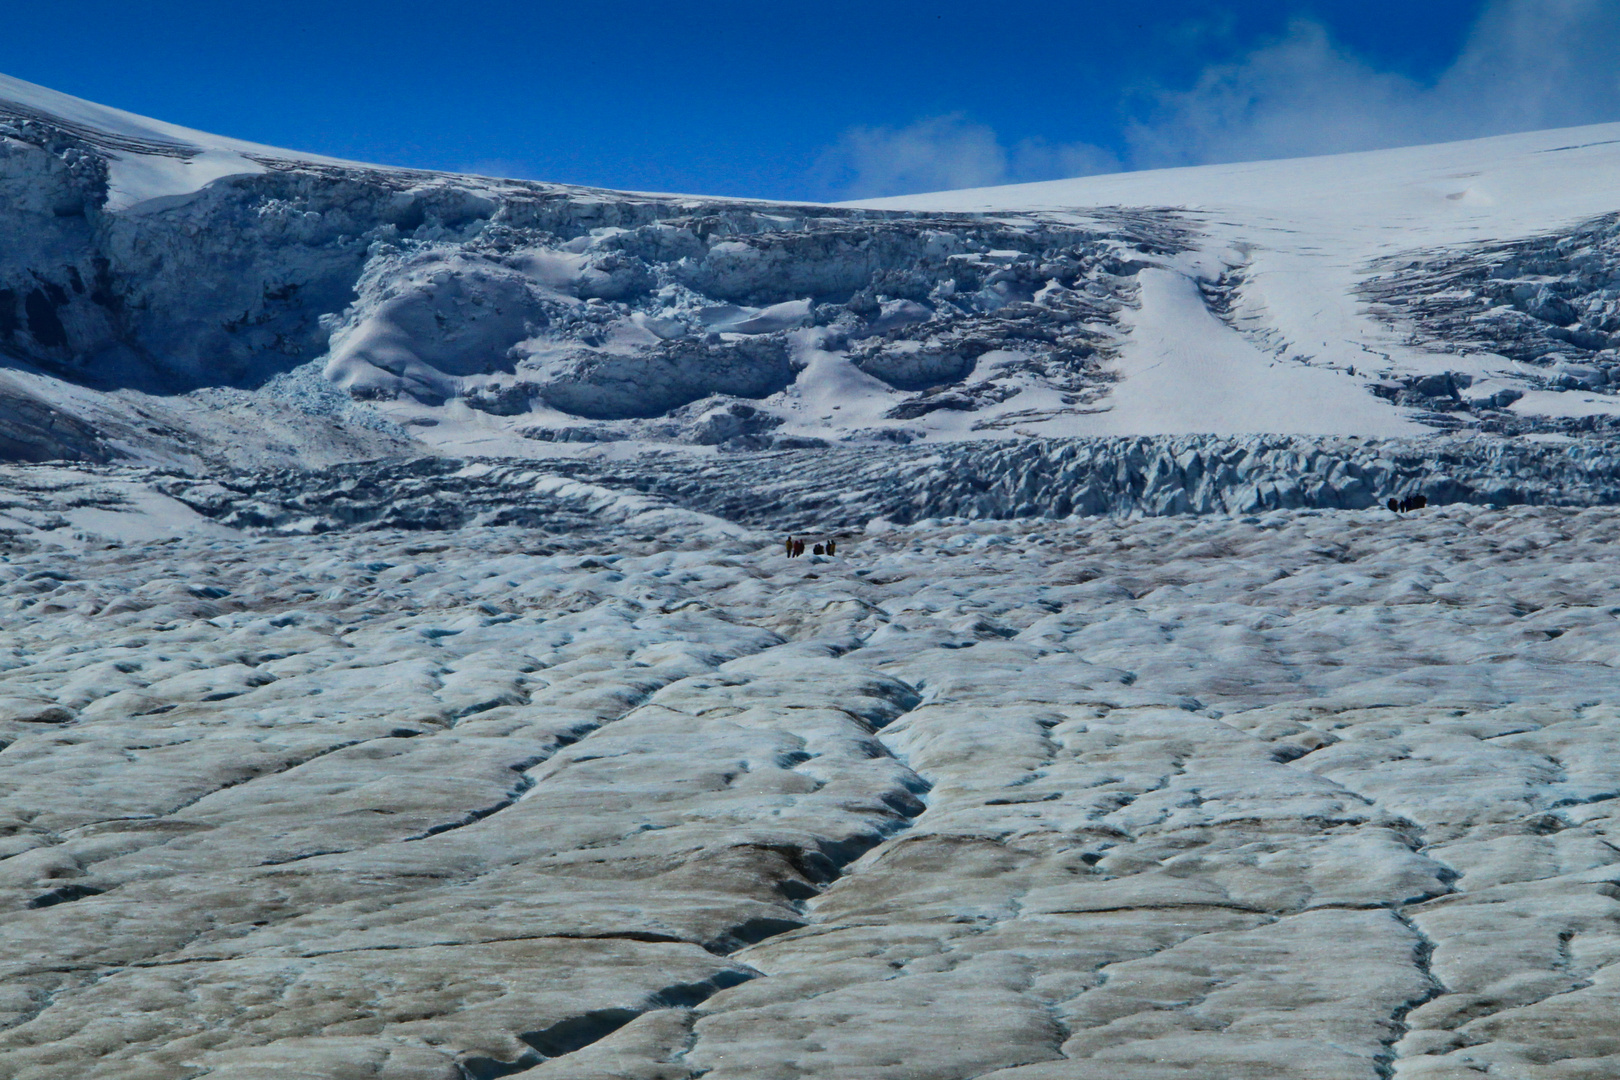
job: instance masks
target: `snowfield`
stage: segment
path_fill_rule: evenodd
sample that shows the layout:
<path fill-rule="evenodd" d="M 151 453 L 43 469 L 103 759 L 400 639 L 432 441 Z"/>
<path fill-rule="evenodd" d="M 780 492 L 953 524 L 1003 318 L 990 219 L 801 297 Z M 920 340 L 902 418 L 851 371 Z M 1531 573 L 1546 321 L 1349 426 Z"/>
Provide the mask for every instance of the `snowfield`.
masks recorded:
<path fill-rule="evenodd" d="M 1477 1080 L 1611 1080 L 1620 1074 L 1620 757 L 1620 223 L 1620 124 L 1323 159 L 1133 174 L 834 207 L 611 191 L 374 167 L 221 139 L 0 78 L 0 1080 Z M 788 535 L 838 542 L 837 556 L 786 557 Z M 1430 508 L 1398 515 L 1385 502 L 1418 494 Z"/>

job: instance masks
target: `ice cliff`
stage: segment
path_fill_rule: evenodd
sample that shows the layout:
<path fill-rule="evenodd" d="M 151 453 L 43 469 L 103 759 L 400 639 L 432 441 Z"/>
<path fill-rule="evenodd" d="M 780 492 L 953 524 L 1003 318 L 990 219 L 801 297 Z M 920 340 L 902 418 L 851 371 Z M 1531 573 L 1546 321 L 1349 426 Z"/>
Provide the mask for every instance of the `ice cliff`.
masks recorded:
<path fill-rule="evenodd" d="M 640 194 L 374 167 L 222 139 L 93 105 L 10 79 L 0 83 L 0 457 L 249 469 L 416 455 L 550 457 L 678 446 L 744 452 L 960 441 L 1193 435 L 1416 436 L 1435 429 L 1494 434 L 1606 435 L 1620 414 L 1614 209 L 1596 184 L 1586 199 L 1552 204 L 1542 189 L 1573 167 L 1620 176 L 1620 156 L 1598 142 L 1561 157 L 1503 140 L 1344 159 L 1374 193 L 1335 216 L 1298 195 L 1311 162 L 1264 165 L 1241 192 L 1221 170 L 1193 170 L 911 199 L 900 205 L 836 207 Z M 1481 179 L 1410 229 L 1380 220 L 1449 153 L 1496 164 L 1498 186 L 1535 180 L 1542 204 L 1500 212 Z"/>

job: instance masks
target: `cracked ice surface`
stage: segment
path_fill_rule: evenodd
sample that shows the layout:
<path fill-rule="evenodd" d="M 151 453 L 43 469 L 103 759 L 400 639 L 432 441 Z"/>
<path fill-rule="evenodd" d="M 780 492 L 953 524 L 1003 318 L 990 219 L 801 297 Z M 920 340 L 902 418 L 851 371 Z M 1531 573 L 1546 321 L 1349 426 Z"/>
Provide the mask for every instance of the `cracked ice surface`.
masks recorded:
<path fill-rule="evenodd" d="M 1619 1073 L 1620 858 L 1608 826 L 1620 787 L 1616 757 L 1620 510 L 1451 507 L 1413 516 L 1335 510 L 1208 518 L 922 525 L 846 536 L 835 559 L 784 560 L 776 535 L 708 529 L 657 542 L 610 522 L 549 536 L 516 527 L 251 538 L 216 525 L 174 539 L 12 552 L 0 566 L 0 1074 L 10 1078 L 417 1078 L 1040 1080 L 1607 1078 Z"/>

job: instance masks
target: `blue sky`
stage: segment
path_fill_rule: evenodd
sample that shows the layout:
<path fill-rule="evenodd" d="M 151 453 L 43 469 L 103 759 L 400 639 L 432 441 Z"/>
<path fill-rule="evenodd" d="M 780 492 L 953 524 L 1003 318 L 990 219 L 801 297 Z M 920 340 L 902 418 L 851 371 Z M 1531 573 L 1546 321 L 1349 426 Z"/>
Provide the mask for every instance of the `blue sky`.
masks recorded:
<path fill-rule="evenodd" d="M 1612 0 L 1260 0 L 1227 4 L 1173 0 L 1114 2 L 738 2 L 565 4 L 514 0 L 323 0 L 153 0 L 0 0 L 0 71 L 69 93 L 219 134 L 362 160 L 636 189 L 809 199 L 885 194 L 1148 167 L 1359 149 L 1620 119 L 1620 2 Z"/>

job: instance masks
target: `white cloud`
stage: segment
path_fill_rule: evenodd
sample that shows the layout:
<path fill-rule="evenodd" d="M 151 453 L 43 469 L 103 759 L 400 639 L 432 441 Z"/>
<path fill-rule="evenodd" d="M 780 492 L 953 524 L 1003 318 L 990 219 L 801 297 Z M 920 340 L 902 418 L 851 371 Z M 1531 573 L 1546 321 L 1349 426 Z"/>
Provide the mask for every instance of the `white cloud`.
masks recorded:
<path fill-rule="evenodd" d="M 1230 63 L 1207 67 L 1189 90 L 1157 93 L 1124 129 L 1124 161 L 1109 150 L 1084 144 L 1055 146 L 1031 139 L 1006 147 L 993 129 L 956 114 L 925 119 L 902 128 L 853 128 L 823 156 L 816 177 L 831 197 L 858 198 L 1076 176 L 1119 170 L 1348 152 L 1620 119 L 1620 0 L 1490 0 L 1452 65 L 1432 81 L 1420 81 L 1374 67 L 1338 45 L 1320 24 L 1299 20 L 1281 37 Z"/>
<path fill-rule="evenodd" d="M 994 185 L 1118 170 L 1119 160 L 1107 150 L 1087 145 L 1052 145 L 1040 140 L 1026 140 L 1006 149 L 992 128 L 967 120 L 961 113 L 923 119 L 902 128 L 853 127 L 823 156 L 816 173 L 823 189 L 836 198 L 862 198 Z"/>
<path fill-rule="evenodd" d="M 1041 139 L 1025 139 L 1014 145 L 1010 153 L 1009 182 L 1027 182 L 1074 177 L 1119 171 L 1124 165 L 1115 153 L 1104 148 L 1088 144 L 1050 144 Z"/>
<path fill-rule="evenodd" d="M 537 179 L 531 166 L 516 159 L 508 158 L 484 158 L 462 163 L 450 168 L 451 172 L 501 179 Z"/>
<path fill-rule="evenodd" d="M 1620 119 L 1620 76 L 1614 58 L 1620 54 L 1620 5 L 1611 0 L 1492 0 L 1470 33 L 1457 60 L 1433 82 L 1424 83 L 1373 68 L 1337 45 L 1319 25 L 1300 21 L 1282 38 L 1233 63 L 1206 68 L 1190 91 L 1160 94 L 1153 108 L 1126 128 L 1130 163 L 1140 168 L 1354 151 Z"/>

